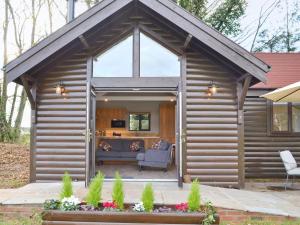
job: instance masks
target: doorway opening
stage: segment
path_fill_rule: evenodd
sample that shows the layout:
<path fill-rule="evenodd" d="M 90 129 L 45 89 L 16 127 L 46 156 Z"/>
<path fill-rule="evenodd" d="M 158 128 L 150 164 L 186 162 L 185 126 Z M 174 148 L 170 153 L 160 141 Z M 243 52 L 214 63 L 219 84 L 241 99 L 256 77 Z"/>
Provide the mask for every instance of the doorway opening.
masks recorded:
<path fill-rule="evenodd" d="M 179 155 L 179 151 L 176 145 L 176 131 L 178 119 L 177 106 L 177 91 L 171 91 L 136 92 L 116 91 L 96 91 L 95 126 L 95 141 L 94 166 L 96 174 L 99 170 L 104 174 L 106 179 L 114 179 L 114 175 L 118 171 L 124 180 L 133 181 L 178 181 Z"/>

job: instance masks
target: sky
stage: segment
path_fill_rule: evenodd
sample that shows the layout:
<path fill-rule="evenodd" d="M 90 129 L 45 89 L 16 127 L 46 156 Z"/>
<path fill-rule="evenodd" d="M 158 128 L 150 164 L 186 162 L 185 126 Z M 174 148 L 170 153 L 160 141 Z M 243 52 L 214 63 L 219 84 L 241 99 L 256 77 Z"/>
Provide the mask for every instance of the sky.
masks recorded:
<path fill-rule="evenodd" d="M 247 0 L 248 4 L 245 15 L 241 20 L 241 28 L 244 32 L 243 39 L 242 37 L 234 38 L 234 41 L 238 42 L 240 45 L 249 50 L 255 33 L 255 30 L 257 26 L 261 8 L 266 11 L 270 5 L 279 0 Z M 17 7 L 17 16 L 21 22 L 17 26 L 23 26 L 24 34 L 23 38 L 25 43 L 24 50 L 28 49 L 30 41 L 29 39 L 30 27 L 31 23 L 27 16 L 27 11 L 30 10 L 30 5 L 26 5 L 25 1 L 15 0 L 11 0 L 12 4 Z M 57 0 L 57 4 L 52 6 L 53 8 L 53 32 L 65 24 L 65 20 L 62 15 L 62 14 L 66 12 L 66 0 Z M 38 18 L 39 24 L 37 28 L 37 39 L 41 39 L 50 33 L 49 28 L 48 12 L 44 6 L 42 8 Z M 264 26 L 272 30 L 276 30 L 279 25 L 283 23 L 285 15 L 285 9 L 277 8 L 269 17 Z M 13 29 L 9 29 L 9 59 L 11 60 L 17 56 L 17 51 L 14 40 Z M 29 103 L 27 103 L 24 116 L 22 123 L 22 127 L 30 127 L 30 110 Z M 77 0 L 75 11 L 77 16 L 86 10 L 86 7 L 82 0 Z M 2 41 L 2 34 L 3 36 L 2 28 L 4 9 L 4 0 L 0 1 L 0 21 L 1 25 L 0 30 L 0 35 Z M 0 45 L 0 66 L 2 69 L 3 59 L 3 44 L 1 40 Z M 14 84 L 10 83 L 8 89 L 8 95 L 11 96 L 14 89 Z M 211 2 L 220 2 L 223 0 L 208 0 Z M 47 28 L 45 33 L 45 27 Z M 285 0 L 288 1 L 292 0 Z"/>

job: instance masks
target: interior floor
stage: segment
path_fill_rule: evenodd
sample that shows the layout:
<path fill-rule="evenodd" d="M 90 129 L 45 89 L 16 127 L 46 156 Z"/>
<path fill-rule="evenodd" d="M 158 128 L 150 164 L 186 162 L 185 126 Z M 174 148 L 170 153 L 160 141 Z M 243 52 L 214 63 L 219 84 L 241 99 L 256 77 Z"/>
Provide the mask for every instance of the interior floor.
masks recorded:
<path fill-rule="evenodd" d="M 96 166 L 96 171 L 101 171 L 105 176 L 105 178 L 109 179 L 114 178 L 115 172 L 118 171 L 124 180 L 125 179 L 177 179 L 176 172 L 176 166 L 174 165 L 169 166 L 168 170 L 166 171 L 161 170 L 163 169 L 150 168 L 144 167 L 142 171 L 139 171 L 138 165 L 134 164 L 121 164 L 123 165 L 115 164 L 105 164 L 100 166 Z"/>

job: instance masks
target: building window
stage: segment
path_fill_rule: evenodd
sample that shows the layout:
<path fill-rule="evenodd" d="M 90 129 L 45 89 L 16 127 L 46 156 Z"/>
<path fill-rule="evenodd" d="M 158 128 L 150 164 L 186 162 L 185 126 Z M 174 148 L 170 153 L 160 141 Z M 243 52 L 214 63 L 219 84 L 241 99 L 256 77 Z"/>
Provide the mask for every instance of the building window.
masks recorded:
<path fill-rule="evenodd" d="M 130 113 L 129 116 L 129 130 L 132 131 L 150 131 L 150 113 Z"/>
<path fill-rule="evenodd" d="M 140 31 L 139 27 L 134 28 L 134 34 L 132 33 L 111 47 L 94 56 L 93 65 L 93 77 L 166 77 L 179 77 L 181 73 L 180 56 L 176 54 L 172 51 L 165 47 L 166 45 L 162 44 Z"/>
<path fill-rule="evenodd" d="M 106 51 L 95 57 L 94 56 L 93 69 L 93 77 L 132 77 L 133 52 L 133 37 L 132 35 L 122 40 Z"/>
<path fill-rule="evenodd" d="M 300 134 L 300 104 L 290 103 L 282 103 L 272 102 L 271 105 L 271 133 L 274 134 L 288 134 L 286 135 Z"/>
<path fill-rule="evenodd" d="M 176 77 L 180 76 L 180 64 L 179 57 L 169 50 L 160 44 L 144 34 L 140 32 L 140 77 L 161 77 L 159 76 L 167 77 Z"/>

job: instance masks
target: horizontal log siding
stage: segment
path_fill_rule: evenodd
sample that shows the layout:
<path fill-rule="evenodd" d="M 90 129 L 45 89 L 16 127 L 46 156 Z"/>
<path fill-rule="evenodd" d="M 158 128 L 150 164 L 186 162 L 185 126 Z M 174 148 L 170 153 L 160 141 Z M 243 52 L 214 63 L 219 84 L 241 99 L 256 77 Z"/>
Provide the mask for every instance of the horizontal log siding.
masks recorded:
<path fill-rule="evenodd" d="M 86 56 L 83 54 L 74 54 L 74 55 L 55 66 L 48 72 L 44 74 L 39 74 L 37 92 L 37 104 L 36 143 L 35 157 L 36 173 L 36 181 L 43 181 L 60 180 L 64 172 L 68 171 L 74 179 L 85 180 L 85 139 L 83 134 L 86 126 Z M 61 80 L 64 84 L 67 92 L 67 96 L 60 96 L 55 93 L 55 87 Z"/>
<path fill-rule="evenodd" d="M 283 178 L 285 174 L 284 168 L 278 152 L 281 150 L 289 149 L 295 157 L 296 161 L 300 162 L 300 137 L 282 136 L 268 136 L 267 127 L 267 102 L 264 98 L 260 98 L 258 97 L 247 97 L 245 104 L 245 166 L 246 178 Z"/>
<path fill-rule="evenodd" d="M 237 107 L 236 86 L 235 79 L 227 72 L 223 68 L 209 60 L 204 56 L 194 53 L 187 53 L 187 60 L 186 110 L 186 135 L 187 139 L 186 166 L 186 174 L 191 175 L 192 178 L 199 178 L 201 183 L 219 186 L 238 186 L 238 138 L 237 115 Z M 218 92 L 215 96 L 208 98 L 206 91 L 211 81 L 214 81 L 218 88 Z"/>

